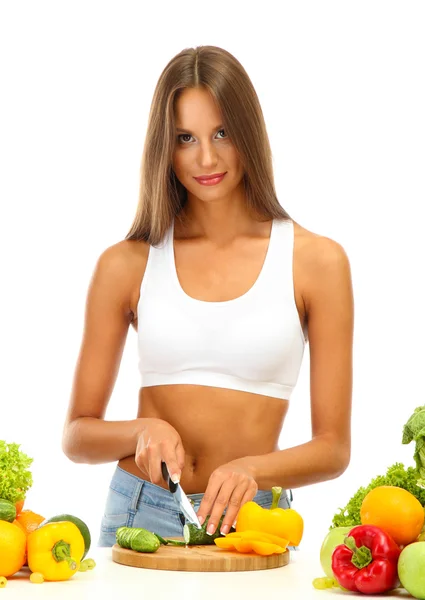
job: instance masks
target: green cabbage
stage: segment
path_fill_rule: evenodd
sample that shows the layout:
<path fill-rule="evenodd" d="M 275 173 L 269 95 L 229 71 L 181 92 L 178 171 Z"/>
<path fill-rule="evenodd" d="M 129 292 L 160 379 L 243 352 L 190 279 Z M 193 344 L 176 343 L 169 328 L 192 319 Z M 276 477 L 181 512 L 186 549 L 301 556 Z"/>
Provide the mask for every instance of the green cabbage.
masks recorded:
<path fill-rule="evenodd" d="M 26 454 L 19 450 L 21 444 L 12 443 L 8 444 L 4 441 L 0 441 L 0 499 L 4 499 L 14 503 L 25 498 L 26 493 L 33 483 L 32 474 L 28 468 L 32 464 L 33 459 L 28 457 Z"/>

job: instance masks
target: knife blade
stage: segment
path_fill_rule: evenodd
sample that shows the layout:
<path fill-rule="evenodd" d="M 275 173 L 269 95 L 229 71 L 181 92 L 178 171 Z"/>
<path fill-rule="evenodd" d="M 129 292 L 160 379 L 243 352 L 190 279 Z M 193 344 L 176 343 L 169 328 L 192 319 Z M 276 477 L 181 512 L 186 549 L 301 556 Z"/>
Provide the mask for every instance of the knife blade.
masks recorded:
<path fill-rule="evenodd" d="M 163 477 L 167 484 L 174 500 L 183 514 L 187 521 L 195 525 L 198 529 L 202 528 L 196 513 L 193 508 L 187 496 L 181 487 L 179 483 L 174 483 L 171 479 L 165 462 L 161 460 L 161 468 Z"/>

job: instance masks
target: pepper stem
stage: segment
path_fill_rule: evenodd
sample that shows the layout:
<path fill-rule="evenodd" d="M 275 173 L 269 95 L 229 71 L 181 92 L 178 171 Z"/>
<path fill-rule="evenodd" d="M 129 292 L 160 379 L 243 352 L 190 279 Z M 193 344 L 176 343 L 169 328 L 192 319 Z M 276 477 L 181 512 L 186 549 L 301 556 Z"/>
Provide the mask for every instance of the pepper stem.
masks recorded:
<path fill-rule="evenodd" d="M 368 565 L 372 562 L 372 554 L 369 548 L 365 546 L 357 547 L 355 543 L 354 537 L 350 536 L 344 538 L 344 543 L 349 549 L 353 551 L 353 555 L 351 561 L 358 569 L 362 569 Z"/>
<path fill-rule="evenodd" d="M 70 555 L 70 544 L 63 540 L 59 540 L 61 541 L 56 542 L 52 549 L 52 553 L 53 557 L 57 562 L 62 562 L 60 561 L 66 560 L 71 570 L 77 570 L 77 562 Z"/>
<path fill-rule="evenodd" d="M 275 486 L 273 487 L 272 488 L 272 502 L 271 509 L 279 508 L 278 507 L 279 502 L 282 492 L 282 487 Z"/>

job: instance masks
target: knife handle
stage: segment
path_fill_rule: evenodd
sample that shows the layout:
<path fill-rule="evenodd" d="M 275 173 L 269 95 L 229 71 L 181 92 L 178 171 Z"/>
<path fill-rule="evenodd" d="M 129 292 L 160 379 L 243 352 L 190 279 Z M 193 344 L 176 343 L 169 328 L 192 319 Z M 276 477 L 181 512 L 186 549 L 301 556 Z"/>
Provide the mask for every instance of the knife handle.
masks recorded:
<path fill-rule="evenodd" d="M 171 479 L 165 462 L 161 460 L 161 468 L 163 477 L 168 486 L 171 493 L 175 493 L 175 492 L 177 488 L 178 484 L 175 484 Z"/>

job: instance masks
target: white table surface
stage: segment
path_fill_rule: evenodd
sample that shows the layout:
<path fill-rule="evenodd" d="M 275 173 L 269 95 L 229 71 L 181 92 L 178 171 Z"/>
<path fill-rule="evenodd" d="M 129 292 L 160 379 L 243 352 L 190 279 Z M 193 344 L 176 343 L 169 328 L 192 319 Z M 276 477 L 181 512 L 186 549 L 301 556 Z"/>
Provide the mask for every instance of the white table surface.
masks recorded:
<path fill-rule="evenodd" d="M 113 562 L 111 548 L 101 548 L 95 547 L 89 550 L 88 556 L 96 561 L 96 566 L 92 571 L 78 572 L 68 581 L 34 584 L 29 581 L 30 570 L 26 567 L 9 579 L 6 588 L 0 590 L 0 600 L 28 600 L 33 598 L 87 600 L 100 600 L 106 598 L 125 598 L 151 600 L 289 600 L 326 600 L 330 598 L 355 597 L 363 599 L 376 597 L 347 592 L 338 589 L 324 590 L 317 590 L 312 587 L 313 578 L 325 576 L 320 566 L 318 553 L 303 549 L 291 552 L 290 563 L 284 567 L 258 571 L 228 572 L 188 572 L 157 570 L 125 566 Z M 388 597 L 411 598 L 404 589 L 399 589 L 387 594 Z"/>

